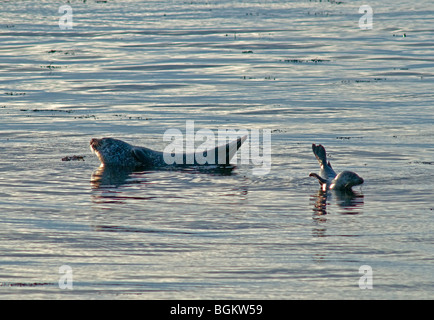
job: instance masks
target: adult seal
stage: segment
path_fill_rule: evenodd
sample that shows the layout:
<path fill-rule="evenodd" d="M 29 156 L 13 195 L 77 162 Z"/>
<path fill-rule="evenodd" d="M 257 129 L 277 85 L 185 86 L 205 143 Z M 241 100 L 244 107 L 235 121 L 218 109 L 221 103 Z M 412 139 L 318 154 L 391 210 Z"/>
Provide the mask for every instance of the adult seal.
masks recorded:
<path fill-rule="evenodd" d="M 363 178 L 351 171 L 343 171 L 338 174 L 334 171 L 331 165 L 327 160 L 326 152 L 325 148 L 321 145 L 312 144 L 312 150 L 320 165 L 320 175 L 311 172 L 308 176 L 317 178 L 324 191 L 328 190 L 332 190 L 351 191 L 353 186 L 362 185 L 364 182 Z"/>
<path fill-rule="evenodd" d="M 95 153 L 101 162 L 102 166 L 131 168 L 148 167 L 159 168 L 157 167 L 178 166 L 229 165 L 230 161 L 247 137 L 248 136 L 244 136 L 234 141 L 212 149 L 201 152 L 191 153 L 183 153 L 173 158 L 171 153 L 160 152 L 144 147 L 134 146 L 126 142 L 113 138 L 91 139 L 90 144 L 91 151 Z"/>

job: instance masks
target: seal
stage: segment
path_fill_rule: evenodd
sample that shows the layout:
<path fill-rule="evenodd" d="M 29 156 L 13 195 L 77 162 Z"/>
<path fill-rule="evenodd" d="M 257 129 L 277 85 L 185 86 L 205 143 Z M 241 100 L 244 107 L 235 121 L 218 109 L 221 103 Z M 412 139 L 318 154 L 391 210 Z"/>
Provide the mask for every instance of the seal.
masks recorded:
<path fill-rule="evenodd" d="M 167 159 L 172 160 L 171 155 L 166 153 L 157 151 L 144 147 L 134 146 L 124 141 L 112 138 L 91 139 L 90 144 L 91 151 L 95 153 L 101 162 L 101 166 L 112 166 L 129 168 L 148 167 L 187 166 L 217 165 L 229 165 L 231 160 L 244 141 L 247 139 L 247 135 L 242 137 L 225 145 L 219 146 L 213 149 L 195 153 L 182 153 L 182 160 L 168 163 Z"/>
<path fill-rule="evenodd" d="M 343 171 L 338 174 L 336 174 L 329 161 L 327 161 L 327 157 L 325 148 L 321 145 L 312 144 L 312 150 L 320 165 L 321 170 L 319 175 L 315 173 L 310 173 L 309 176 L 317 178 L 324 191 L 329 190 L 327 189 L 334 190 L 351 191 L 351 187 L 365 183 L 362 177 L 351 171 Z"/>

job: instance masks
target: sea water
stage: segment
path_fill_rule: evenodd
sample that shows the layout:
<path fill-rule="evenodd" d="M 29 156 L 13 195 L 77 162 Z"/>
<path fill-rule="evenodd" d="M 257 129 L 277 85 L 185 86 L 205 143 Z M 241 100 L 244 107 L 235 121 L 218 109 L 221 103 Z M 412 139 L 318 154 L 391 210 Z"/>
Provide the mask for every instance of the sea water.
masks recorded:
<path fill-rule="evenodd" d="M 370 10 L 358 11 L 365 2 L 359 1 L 122 1 L 0 1 L 0 236 L 0 299 L 411 299 L 430 299 L 434 290 L 433 258 L 434 120 L 434 7 L 431 1 L 369 1 Z M 112 137 L 161 151 L 169 144 L 162 138 L 169 128 L 185 132 L 186 122 L 194 122 L 196 130 L 255 130 L 271 134 L 271 168 L 263 174 L 253 174 L 254 162 L 240 164 L 231 170 L 151 170 L 136 172 L 111 172 L 99 168 L 100 162 L 89 150 L 90 138 Z M 335 171 L 353 170 L 366 180 L 352 195 L 321 192 L 318 182 L 307 175 L 320 169 L 312 151 L 312 143 L 323 143 Z"/>

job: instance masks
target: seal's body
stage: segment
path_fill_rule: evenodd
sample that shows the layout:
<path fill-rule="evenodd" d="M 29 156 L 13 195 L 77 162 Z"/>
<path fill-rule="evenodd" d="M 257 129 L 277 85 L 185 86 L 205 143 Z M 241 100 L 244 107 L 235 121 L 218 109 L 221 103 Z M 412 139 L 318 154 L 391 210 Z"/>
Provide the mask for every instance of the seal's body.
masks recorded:
<path fill-rule="evenodd" d="M 312 150 L 320 165 L 321 170 L 319 175 L 315 173 L 311 173 L 308 175 L 317 178 L 324 191 L 329 190 L 350 190 L 354 186 L 359 185 L 364 183 L 363 179 L 355 173 L 350 171 L 343 171 L 338 174 L 334 171 L 330 163 L 327 159 L 325 148 L 321 145 L 312 144 Z"/>
<path fill-rule="evenodd" d="M 222 146 L 217 147 L 213 149 L 202 152 L 191 154 L 183 153 L 181 157 L 173 157 L 163 152 L 155 151 L 149 148 L 134 146 L 123 141 L 113 138 L 91 139 L 90 144 L 90 148 L 99 158 L 102 166 L 114 166 L 131 168 L 142 167 L 160 167 L 186 165 L 229 165 L 229 162 L 246 139 L 246 135 L 234 141 Z M 178 160 L 173 161 L 174 158 Z"/>

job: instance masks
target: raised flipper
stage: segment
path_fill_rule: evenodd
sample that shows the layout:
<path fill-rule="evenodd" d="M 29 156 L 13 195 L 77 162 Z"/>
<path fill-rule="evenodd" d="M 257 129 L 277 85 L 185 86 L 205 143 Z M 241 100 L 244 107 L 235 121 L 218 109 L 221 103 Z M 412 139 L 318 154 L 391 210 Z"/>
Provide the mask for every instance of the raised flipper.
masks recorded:
<path fill-rule="evenodd" d="M 327 166 L 327 160 L 326 151 L 324 147 L 320 144 L 318 145 L 312 144 L 312 150 L 320 165 L 323 166 Z"/>
<path fill-rule="evenodd" d="M 247 135 L 239 138 L 225 145 L 219 146 L 213 149 L 207 150 L 201 153 L 195 153 L 195 164 L 203 165 L 206 164 L 225 165 L 229 165 L 231 160 L 241 146 L 243 142 L 247 139 Z M 208 156 L 212 158 L 208 160 Z"/>
<path fill-rule="evenodd" d="M 164 153 L 155 151 L 144 147 L 133 147 L 131 151 L 134 158 L 136 160 L 143 166 L 147 166 L 152 167 L 152 166 L 181 165 L 196 165 L 229 165 L 231 160 L 244 141 L 247 139 L 247 135 L 244 136 L 224 145 L 202 152 L 196 152 L 195 154 L 189 153 L 190 154 L 183 153 L 182 158 L 176 159 L 171 156 L 168 158 L 175 161 L 167 163 L 165 162 Z"/>
<path fill-rule="evenodd" d="M 320 144 L 318 145 L 312 144 L 312 148 L 313 152 L 319 163 L 321 168 L 321 174 L 322 178 L 328 180 L 332 179 L 336 176 L 336 172 L 333 169 L 329 161 L 327 161 L 327 157 L 325 148 Z"/>
<path fill-rule="evenodd" d="M 241 137 L 236 140 L 229 143 L 223 146 L 220 146 L 216 148 L 218 152 L 216 152 L 216 159 L 215 159 L 217 164 L 223 164 L 227 165 L 231 162 L 230 161 L 234 156 L 237 151 L 241 146 L 243 142 L 247 139 L 247 135 Z"/>

